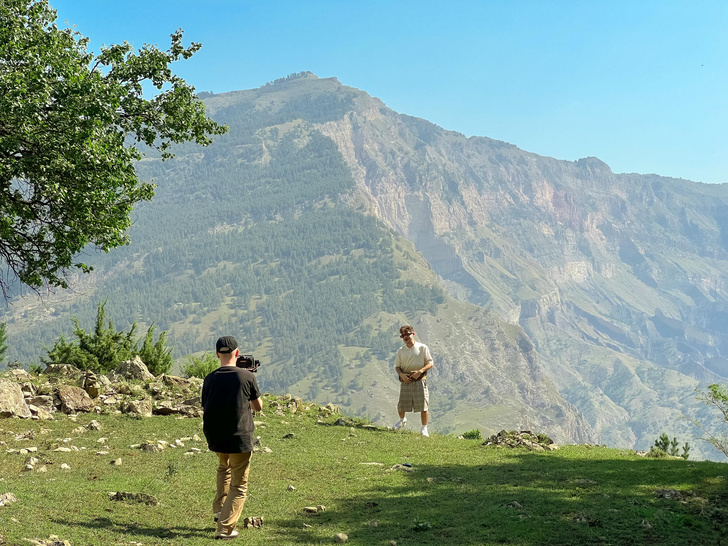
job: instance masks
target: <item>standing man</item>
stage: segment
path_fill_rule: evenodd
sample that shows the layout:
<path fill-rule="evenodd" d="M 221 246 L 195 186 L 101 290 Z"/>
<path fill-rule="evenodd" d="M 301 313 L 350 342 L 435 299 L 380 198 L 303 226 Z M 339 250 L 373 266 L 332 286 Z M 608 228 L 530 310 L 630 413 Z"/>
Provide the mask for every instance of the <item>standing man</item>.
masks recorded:
<path fill-rule="evenodd" d="M 429 394 L 426 382 L 426 372 L 433 367 L 433 361 L 429 349 L 426 345 L 415 341 L 415 332 L 412 326 L 406 324 L 400 328 L 400 336 L 406 344 L 398 350 L 396 355 L 395 368 L 401 382 L 399 399 L 397 407 L 400 419 L 394 426 L 395 431 L 406 426 L 406 412 L 421 412 L 421 435 L 429 437 L 427 426 L 428 419 Z"/>
<path fill-rule="evenodd" d="M 249 371 L 236 367 L 236 361 L 239 354 L 238 343 L 232 335 L 218 338 L 216 345 L 216 354 L 221 366 L 205 377 L 202 390 L 203 430 L 210 450 L 216 452 L 219 462 L 217 473 L 217 490 L 213 505 L 213 511 L 217 525 L 216 539 L 234 539 L 240 533 L 234 529 L 246 502 L 249 466 L 254 440 L 254 424 L 252 411 L 260 411 L 263 405 L 254 375 Z"/>

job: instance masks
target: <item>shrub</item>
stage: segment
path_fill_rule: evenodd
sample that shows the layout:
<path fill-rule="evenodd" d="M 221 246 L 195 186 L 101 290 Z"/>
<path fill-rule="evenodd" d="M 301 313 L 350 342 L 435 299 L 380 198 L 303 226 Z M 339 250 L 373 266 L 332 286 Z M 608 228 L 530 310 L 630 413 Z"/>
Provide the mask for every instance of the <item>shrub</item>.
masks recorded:
<path fill-rule="evenodd" d="M 209 373 L 219 367 L 220 363 L 215 354 L 210 353 L 206 353 L 201 357 L 197 357 L 192 355 L 188 356 L 188 362 L 183 369 L 183 374 L 186 378 L 195 377 L 204 379 Z"/>
<path fill-rule="evenodd" d="M 664 457 L 668 455 L 674 457 L 679 456 L 686 460 L 688 459 L 690 447 L 687 441 L 684 445 L 682 454 L 679 453 L 678 442 L 675 436 L 671 442 L 667 434 L 663 433 L 659 438 L 655 440 L 655 444 L 650 449 L 649 456 L 656 458 Z"/>
<path fill-rule="evenodd" d="M 481 436 L 481 431 L 478 429 L 473 429 L 475 430 L 468 431 L 462 434 L 463 438 L 467 439 L 478 440 L 482 439 Z"/>

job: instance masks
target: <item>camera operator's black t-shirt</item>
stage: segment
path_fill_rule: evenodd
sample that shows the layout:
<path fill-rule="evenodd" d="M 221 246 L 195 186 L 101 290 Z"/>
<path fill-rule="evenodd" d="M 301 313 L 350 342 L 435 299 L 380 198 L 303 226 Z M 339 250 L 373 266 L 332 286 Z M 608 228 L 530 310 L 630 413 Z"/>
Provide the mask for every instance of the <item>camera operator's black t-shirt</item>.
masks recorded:
<path fill-rule="evenodd" d="M 254 424 L 250 401 L 259 398 L 260 394 L 255 378 L 251 372 L 234 366 L 222 366 L 206 376 L 203 385 L 202 393 L 203 421 L 203 431 L 211 451 L 222 453 L 244 453 L 253 451 L 254 433 Z"/>

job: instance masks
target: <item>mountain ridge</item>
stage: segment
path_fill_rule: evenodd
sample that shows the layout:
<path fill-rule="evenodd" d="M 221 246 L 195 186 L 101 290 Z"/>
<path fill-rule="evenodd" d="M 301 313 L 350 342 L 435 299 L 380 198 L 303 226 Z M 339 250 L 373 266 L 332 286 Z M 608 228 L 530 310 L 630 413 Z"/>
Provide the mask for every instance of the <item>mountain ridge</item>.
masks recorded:
<path fill-rule="evenodd" d="M 185 351 L 204 351 L 218 330 L 242 331 L 241 337 L 271 361 L 263 376 L 275 386 L 305 395 L 317 379 L 333 388 L 310 398 L 319 401 L 349 402 L 359 413 L 386 422 L 397 395 L 388 362 L 396 348 L 396 324 L 412 321 L 425 342 L 436 348 L 444 365 L 432 375 L 434 409 L 444 429 L 479 426 L 489 431 L 530 423 L 561 441 L 597 442 L 645 449 L 662 432 L 693 437 L 694 432 L 681 415 L 707 416 L 694 398 L 693 389 L 725 378 L 727 306 L 728 184 L 717 187 L 651 175 L 616 174 L 598 158 L 563 161 L 526 152 L 506 142 L 449 131 L 429 122 L 392 111 L 383 102 L 335 80 L 306 74 L 256 89 L 204 96 L 209 115 L 232 128 L 205 151 L 183 144 L 174 163 L 163 164 L 152 154 L 138 165 L 141 176 L 158 181 L 157 197 L 136 207 L 131 246 L 100 259 L 84 304 L 66 302 L 37 322 L 50 332 L 64 331 L 59 322 L 76 313 L 88 313 L 93 298 L 116 292 L 129 300 L 108 306 L 116 324 L 157 321 Z M 326 300 L 337 322 L 347 313 L 335 297 L 350 298 L 362 312 L 343 321 L 333 348 L 321 349 L 326 329 L 305 314 L 333 293 L 341 294 Z M 301 359 L 280 350 L 274 316 L 297 335 Z M 6 313 L 12 342 L 30 330 L 21 313 Z M 334 238 L 292 261 L 325 224 Z M 424 294 L 438 286 L 448 291 L 444 299 L 429 292 L 421 309 L 409 308 L 407 294 Z M 344 277 L 373 266 L 377 269 L 358 276 L 359 288 L 343 283 Z M 282 262 L 297 270 L 298 279 L 278 268 Z M 382 226 L 367 223 L 359 216 L 375 218 Z M 369 376 L 377 376 L 379 390 L 372 388 Z M 505 379 L 482 382 L 483 374 Z M 221 249 L 241 249 L 239 258 Z M 498 341 L 489 328 L 511 341 Z"/>

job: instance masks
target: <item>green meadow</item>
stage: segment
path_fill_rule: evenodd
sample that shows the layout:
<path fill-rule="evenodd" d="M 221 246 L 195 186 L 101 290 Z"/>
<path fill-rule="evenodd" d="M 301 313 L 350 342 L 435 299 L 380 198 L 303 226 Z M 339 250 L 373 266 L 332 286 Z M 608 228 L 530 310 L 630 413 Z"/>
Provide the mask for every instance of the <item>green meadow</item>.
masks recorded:
<path fill-rule="evenodd" d="M 728 464 L 668 458 L 649 460 L 629 450 L 594 446 L 562 446 L 556 451 L 533 451 L 481 445 L 483 441 L 433 434 L 428 439 L 419 435 L 415 415 L 410 421 L 411 431 L 394 432 L 308 404 L 294 414 L 276 396 L 266 395 L 263 415 L 256 417 L 262 450 L 252 457 L 248 500 L 242 517 L 264 517 L 262 528 L 242 529 L 236 544 L 335 544 L 337 533 L 347 534 L 349 544 L 374 545 L 466 544 L 571 545 L 598 544 L 728 544 Z M 0 420 L 0 495 L 11 492 L 18 500 L 0 508 L 0 544 L 30 544 L 24 539 L 49 540 L 52 534 L 75 545 L 213 544 L 214 530 L 211 510 L 217 457 L 206 448 L 200 419 L 169 416 L 135 418 L 119 415 L 80 414 L 74 418 L 59 414 L 53 421 Z M 157 504 L 109 500 L 109 492 L 141 493 L 155 497 Z M 158 452 L 144 452 L 138 444 L 163 441 L 169 445 Z M 94 419 L 102 426 L 97 431 L 85 427 Z M 32 470 L 24 470 L 30 456 L 37 459 Z M 303 509 L 318 506 L 325 508 L 311 515 Z"/>

